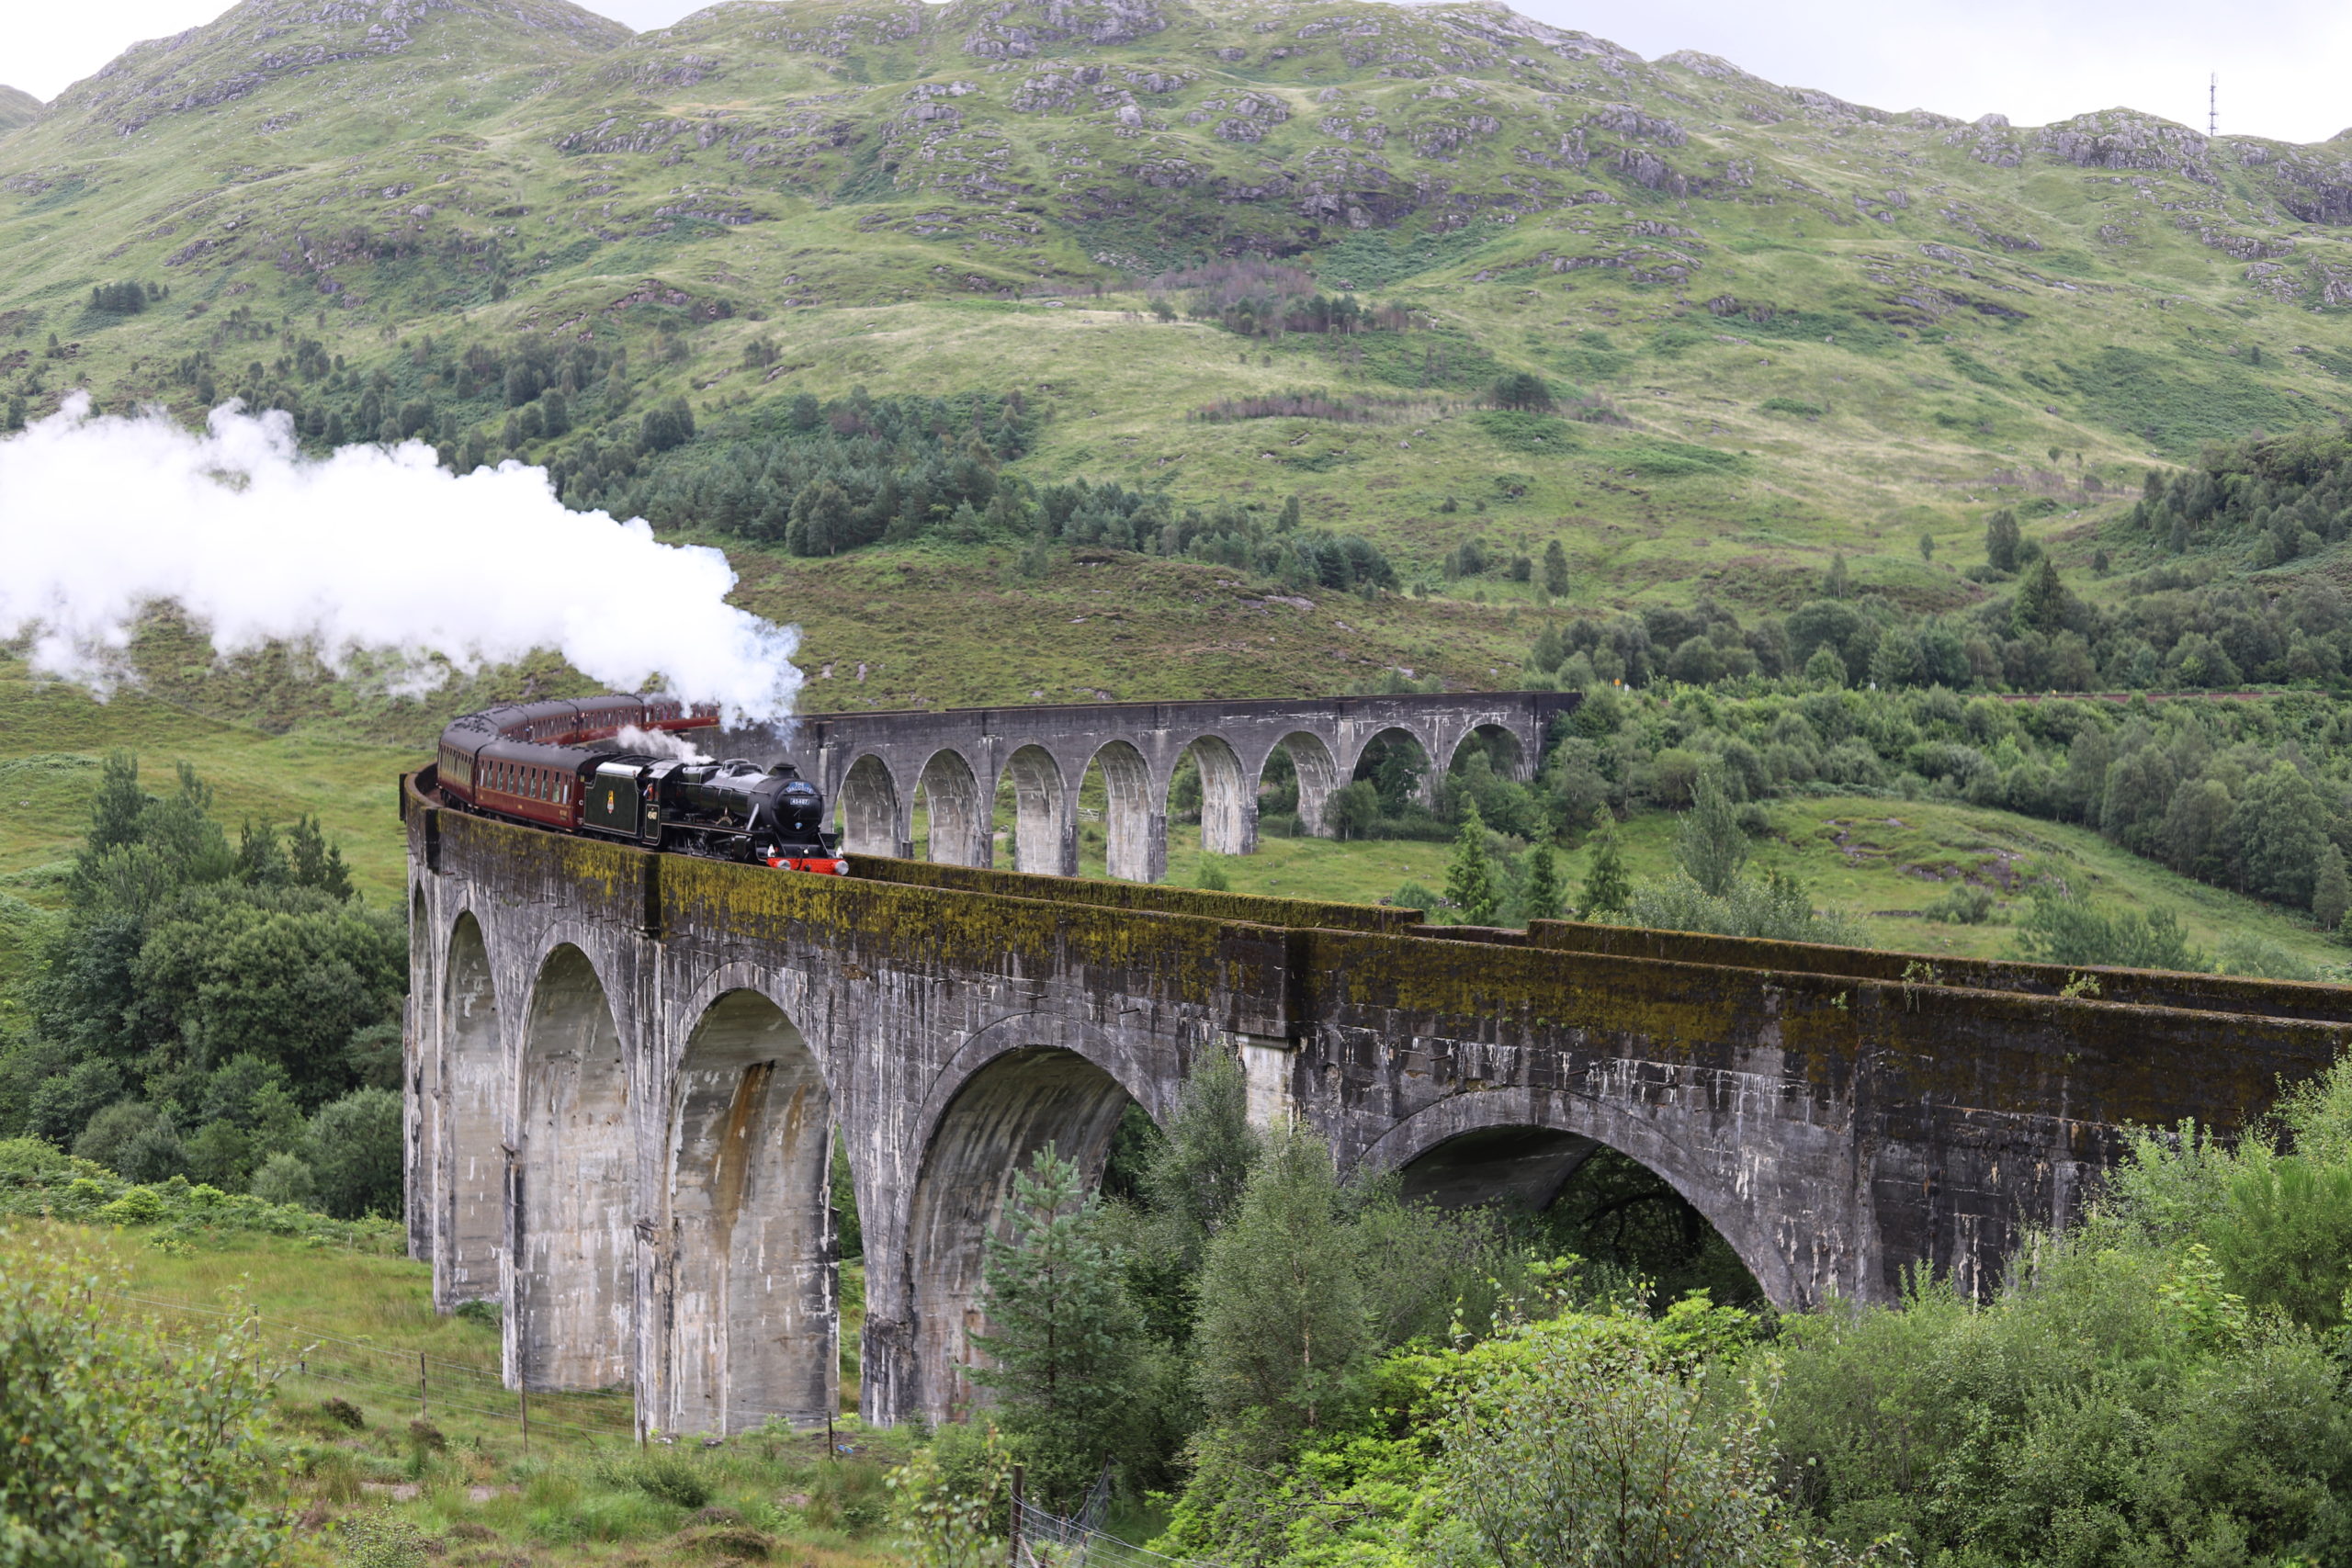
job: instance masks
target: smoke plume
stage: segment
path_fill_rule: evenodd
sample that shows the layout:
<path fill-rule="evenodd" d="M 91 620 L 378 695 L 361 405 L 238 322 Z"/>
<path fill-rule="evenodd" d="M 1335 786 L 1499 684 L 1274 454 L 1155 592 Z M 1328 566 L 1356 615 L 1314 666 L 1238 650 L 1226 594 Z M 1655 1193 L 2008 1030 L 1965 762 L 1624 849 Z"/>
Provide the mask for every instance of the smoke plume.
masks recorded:
<path fill-rule="evenodd" d="M 636 726 L 624 726 L 614 736 L 616 742 L 626 750 L 652 756 L 669 758 L 686 763 L 707 762 L 714 760 L 711 754 L 702 750 L 683 735 L 668 731 L 648 731 Z"/>
<path fill-rule="evenodd" d="M 784 719 L 802 677 L 789 661 L 798 636 L 724 603 L 736 579 L 719 550 L 658 544 L 647 524 L 565 510 L 541 469 L 513 463 L 453 478 L 423 445 L 348 446 L 322 460 L 300 456 L 287 414 L 214 410 L 202 434 L 187 431 L 160 412 L 97 418 L 79 392 L 56 414 L 0 443 L 0 638 L 30 636 L 35 668 L 105 689 L 136 620 L 149 604 L 168 599 L 208 626 L 220 652 L 244 651 L 275 640 L 306 644 L 339 670 L 356 653 L 388 651 L 405 662 L 413 685 L 429 690 L 452 668 L 469 672 L 550 649 L 612 690 L 660 689 L 722 705 L 731 718 L 754 723 Z"/>

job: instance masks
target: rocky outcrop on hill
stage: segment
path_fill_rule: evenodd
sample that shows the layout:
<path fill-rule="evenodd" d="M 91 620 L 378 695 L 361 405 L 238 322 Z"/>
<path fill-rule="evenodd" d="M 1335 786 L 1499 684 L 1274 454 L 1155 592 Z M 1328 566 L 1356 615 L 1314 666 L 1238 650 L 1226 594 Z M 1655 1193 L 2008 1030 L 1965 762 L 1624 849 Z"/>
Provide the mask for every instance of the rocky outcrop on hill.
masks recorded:
<path fill-rule="evenodd" d="M 956 279 L 993 254 L 1007 292 L 1045 286 L 1072 265 L 1046 239 L 1058 225 L 1117 224 L 1115 245 L 1088 236 L 1077 254 L 1287 255 L 1389 229 L 1469 241 L 1532 219 L 1548 265 L 1680 290 L 1701 268 L 1694 255 L 1563 239 L 1611 208 L 1639 218 L 1627 238 L 1684 237 L 1727 225 L 1872 233 L 1887 244 L 1950 250 L 1963 272 L 2041 254 L 2050 267 L 2177 243 L 2250 299 L 2338 309 L 2346 263 L 2287 225 L 2352 226 L 2352 138 L 2315 148 L 2222 138 L 2118 107 L 2038 128 L 1880 108 L 1762 80 L 1715 56 L 1683 51 L 1651 63 L 1609 41 L 1529 19 L 1491 0 L 1399 6 L 1327 0 L 730 0 L 639 36 L 566 0 L 243 0 L 210 25 L 134 48 L 17 130 L 40 106 L 0 95 L 0 190 L 35 199 L 144 165 L 204 168 L 219 186 L 157 205 L 137 231 L 108 239 L 109 262 L 153 241 L 153 265 L 190 277 L 262 254 L 347 259 L 313 265 L 321 293 L 345 290 L 359 259 L 438 255 L 476 288 L 504 254 L 751 227 L 808 205 L 859 204 L 856 226 L 959 247 L 926 271 Z M 1898 282 L 1871 308 L 1905 321 L 1934 316 L 1934 289 Z M 2052 212 L 2033 184 L 2054 173 L 2084 185 L 2099 210 Z"/>
<path fill-rule="evenodd" d="M 126 138 L 161 118 L 200 113 L 249 97 L 283 79 L 325 72 L 345 63 L 413 54 L 479 71 L 508 63 L 568 63 L 582 52 L 614 49 L 630 37 L 629 28 L 563 0 L 243 0 L 211 24 L 136 45 L 59 98 L 58 107 Z"/>

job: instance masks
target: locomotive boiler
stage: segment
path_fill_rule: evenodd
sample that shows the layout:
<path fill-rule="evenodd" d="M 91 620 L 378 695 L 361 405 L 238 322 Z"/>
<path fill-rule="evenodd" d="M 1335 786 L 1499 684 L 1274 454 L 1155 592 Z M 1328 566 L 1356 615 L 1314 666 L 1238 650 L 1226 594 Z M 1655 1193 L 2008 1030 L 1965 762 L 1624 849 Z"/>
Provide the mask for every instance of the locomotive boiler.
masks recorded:
<path fill-rule="evenodd" d="M 659 738 L 718 727 L 718 708 L 662 696 L 612 696 L 499 706 L 461 716 L 444 728 L 436 753 L 436 781 L 442 799 L 463 809 L 560 831 L 635 843 L 645 847 L 829 874 L 846 874 L 847 867 L 826 828 L 823 794 L 786 761 L 765 767 L 744 760 L 684 760 L 662 745 Z"/>

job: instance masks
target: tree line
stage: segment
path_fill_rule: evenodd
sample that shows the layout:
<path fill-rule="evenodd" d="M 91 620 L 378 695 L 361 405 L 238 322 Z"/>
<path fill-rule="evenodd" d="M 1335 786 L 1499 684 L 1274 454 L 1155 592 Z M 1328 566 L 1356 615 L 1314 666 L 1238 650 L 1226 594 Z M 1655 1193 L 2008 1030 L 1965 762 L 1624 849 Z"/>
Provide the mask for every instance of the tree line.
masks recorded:
<path fill-rule="evenodd" d="M 2262 435 L 2210 447 L 2195 465 L 2167 478 L 2154 469 L 2146 477 L 2142 496 L 2126 516 L 2127 526 L 2146 533 L 2158 547 L 2177 555 L 2243 549 L 2247 565 L 2258 570 L 2312 555 L 2352 533 L 2352 426 L 2307 426 L 2280 435 Z"/>
<path fill-rule="evenodd" d="M 365 907 L 335 847 L 307 817 L 285 829 L 248 821 L 233 841 L 213 813 L 211 790 L 184 763 L 168 793 L 144 791 L 135 759 L 119 752 L 106 759 L 87 834 L 67 877 L 67 908 L 40 939 L 36 967 L 23 988 L 29 1030 L 0 1042 L 0 1137 L 37 1136 L 142 1183 L 180 1177 L 226 1191 L 313 1205 L 341 1217 L 397 1213 L 401 1195 L 400 1011 L 406 983 L 406 931 L 401 917 Z"/>

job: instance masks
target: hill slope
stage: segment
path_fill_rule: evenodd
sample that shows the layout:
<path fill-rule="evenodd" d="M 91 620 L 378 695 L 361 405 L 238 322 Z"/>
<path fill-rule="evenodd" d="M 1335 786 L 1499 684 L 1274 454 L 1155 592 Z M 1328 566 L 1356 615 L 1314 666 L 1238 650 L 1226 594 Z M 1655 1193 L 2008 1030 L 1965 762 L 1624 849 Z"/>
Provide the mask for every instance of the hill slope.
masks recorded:
<path fill-rule="evenodd" d="M 24 91 L 0 84 L 0 137 L 30 122 L 41 109 L 40 102 Z"/>
<path fill-rule="evenodd" d="M 76 384 L 184 411 L 234 391 L 360 436 L 410 404 L 452 451 L 551 461 L 586 503 L 641 500 L 602 470 L 650 400 L 677 396 L 741 430 L 797 396 L 1023 390 L 1038 417 L 1018 472 L 1170 486 L 1177 500 L 1266 508 L 1296 492 L 1309 524 L 1365 534 L 1424 577 L 1465 539 L 1510 555 L 1560 537 L 1591 592 L 1792 603 L 1837 549 L 1863 584 L 1927 608 L 1967 603 L 1978 590 L 1917 558 L 1922 531 L 1955 545 L 2000 500 L 2098 516 L 2157 458 L 2185 458 L 2204 440 L 2332 417 L 2352 404 L 2352 140 L 2305 147 L 2198 133 L 2119 108 L 2035 130 L 1864 108 L 1687 52 L 1655 61 L 1485 5 L 1179 5 L 1159 0 L 729 4 L 640 36 L 557 0 L 332 8 L 247 0 L 209 26 L 132 50 L 0 146 L 0 394 L 31 418 Z M 516 433 L 507 400 L 457 362 L 532 342 L 605 354 L 560 437 Z M 1528 421 L 1472 405 L 1507 372 L 1538 376 L 1583 419 Z M 1295 330 L 1313 291 L 1392 308 L 1351 332 Z M 90 289 L 126 279 L 153 286 L 136 314 L 93 309 Z M 1141 308 L 1154 293 L 1199 316 L 1158 321 Z M 1323 389 L 1338 418 L 1285 395 Z M 605 488 L 573 482 L 593 449 Z M 380 396 L 361 424 L 363 371 Z"/>

